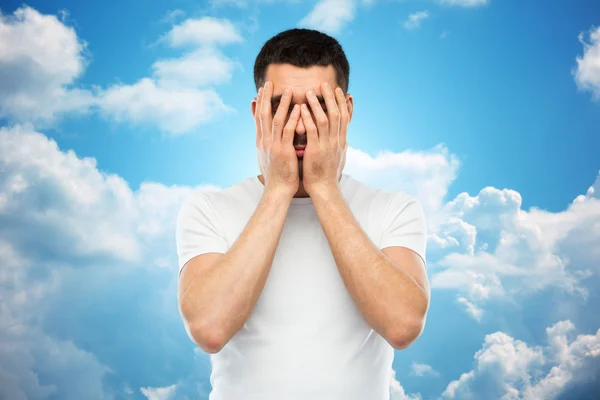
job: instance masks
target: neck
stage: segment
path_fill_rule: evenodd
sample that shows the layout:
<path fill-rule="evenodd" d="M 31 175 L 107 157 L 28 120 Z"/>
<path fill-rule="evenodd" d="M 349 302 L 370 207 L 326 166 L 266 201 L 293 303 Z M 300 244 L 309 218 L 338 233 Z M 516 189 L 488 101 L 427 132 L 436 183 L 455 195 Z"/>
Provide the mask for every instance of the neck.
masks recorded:
<path fill-rule="evenodd" d="M 302 180 L 301 180 L 299 184 L 299 188 L 295 195 L 294 194 L 294 198 L 303 198 L 310 197 L 309 195 L 304 188 Z"/>

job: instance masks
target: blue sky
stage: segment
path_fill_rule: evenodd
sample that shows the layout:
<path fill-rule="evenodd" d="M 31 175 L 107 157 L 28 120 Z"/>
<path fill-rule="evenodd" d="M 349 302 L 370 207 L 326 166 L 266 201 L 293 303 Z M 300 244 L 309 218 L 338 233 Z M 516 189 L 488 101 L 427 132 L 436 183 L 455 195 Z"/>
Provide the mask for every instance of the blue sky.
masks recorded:
<path fill-rule="evenodd" d="M 432 287 L 432 302 L 424 333 L 409 349 L 396 352 L 391 399 L 498 398 L 511 392 L 515 398 L 590 398 L 600 384 L 590 378 L 600 375 L 600 318 L 598 313 L 600 218 L 600 2 L 588 0 L 529 2 L 490 0 L 259 0 L 218 0 L 200 2 L 182 1 L 156 2 L 3 1 L 0 11 L 0 278 L 0 397 L 40 399 L 161 399 L 208 398 L 210 366 L 208 355 L 193 346 L 185 332 L 176 307 L 175 215 L 183 199 L 195 189 L 218 190 L 258 173 L 250 101 L 255 94 L 252 63 L 265 40 L 290 27 L 317 28 L 338 38 L 351 64 L 350 87 L 356 109 L 348 131 L 349 147 L 345 172 L 374 187 L 406 191 L 422 200 L 428 221 L 428 272 Z"/>

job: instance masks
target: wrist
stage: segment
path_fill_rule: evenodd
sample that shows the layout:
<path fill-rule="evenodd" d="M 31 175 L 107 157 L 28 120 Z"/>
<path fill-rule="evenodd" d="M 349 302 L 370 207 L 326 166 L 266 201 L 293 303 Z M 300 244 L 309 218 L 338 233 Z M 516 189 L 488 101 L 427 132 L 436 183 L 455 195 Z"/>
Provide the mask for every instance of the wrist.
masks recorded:
<path fill-rule="evenodd" d="M 310 188 L 310 191 L 306 189 L 313 201 L 329 201 L 337 197 L 341 196 L 341 191 L 338 185 L 321 185 Z"/>
<path fill-rule="evenodd" d="M 286 203 L 290 203 L 295 193 L 291 193 L 291 191 L 280 188 L 268 188 L 263 192 L 263 197 L 269 200 Z"/>

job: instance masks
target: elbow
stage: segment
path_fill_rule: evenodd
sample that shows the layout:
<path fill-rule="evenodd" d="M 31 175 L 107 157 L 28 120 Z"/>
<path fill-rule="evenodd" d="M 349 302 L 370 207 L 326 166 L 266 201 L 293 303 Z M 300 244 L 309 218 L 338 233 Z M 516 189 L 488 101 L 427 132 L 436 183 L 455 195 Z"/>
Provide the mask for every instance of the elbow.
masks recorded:
<path fill-rule="evenodd" d="M 418 302 L 413 309 L 405 314 L 405 317 L 400 319 L 399 325 L 393 326 L 388 330 L 388 341 L 394 349 L 399 350 L 407 349 L 421 334 L 425 325 L 427 313 L 429 306 L 429 292 L 423 291 L 422 301 Z"/>
<path fill-rule="evenodd" d="M 398 327 L 391 332 L 388 336 L 388 341 L 393 348 L 397 350 L 403 350 L 409 347 L 421 334 L 423 330 L 425 322 L 425 318 L 420 319 L 416 319 L 412 321 L 404 323 L 402 327 Z"/>
<path fill-rule="evenodd" d="M 221 330 L 214 328 L 215 325 L 209 326 L 196 318 L 192 318 L 187 311 L 185 306 L 180 303 L 180 313 L 182 317 L 187 334 L 192 341 L 205 352 L 211 354 L 219 352 L 224 345 L 223 335 L 222 335 Z"/>
<path fill-rule="evenodd" d="M 225 335 L 223 334 L 223 330 L 218 328 L 218 324 L 213 323 L 209 324 L 204 320 L 207 318 L 201 319 L 190 310 L 188 303 L 179 298 L 178 302 L 180 314 L 183 320 L 186 331 L 190 339 L 205 352 L 211 354 L 219 352 L 225 344 Z"/>
<path fill-rule="evenodd" d="M 188 334 L 192 341 L 205 352 L 211 354 L 217 353 L 224 347 L 225 343 L 224 336 L 219 329 L 209 328 L 199 324 L 189 324 L 187 328 Z"/>

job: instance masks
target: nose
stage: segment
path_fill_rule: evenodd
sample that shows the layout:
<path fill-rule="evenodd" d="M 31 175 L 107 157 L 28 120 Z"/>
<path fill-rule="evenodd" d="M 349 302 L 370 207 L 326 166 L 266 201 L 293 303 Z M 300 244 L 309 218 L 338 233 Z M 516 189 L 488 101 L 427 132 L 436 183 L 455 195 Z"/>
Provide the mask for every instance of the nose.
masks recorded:
<path fill-rule="evenodd" d="M 295 134 L 302 135 L 306 134 L 306 130 L 305 126 L 301 117 L 300 117 L 297 124 Z"/>

